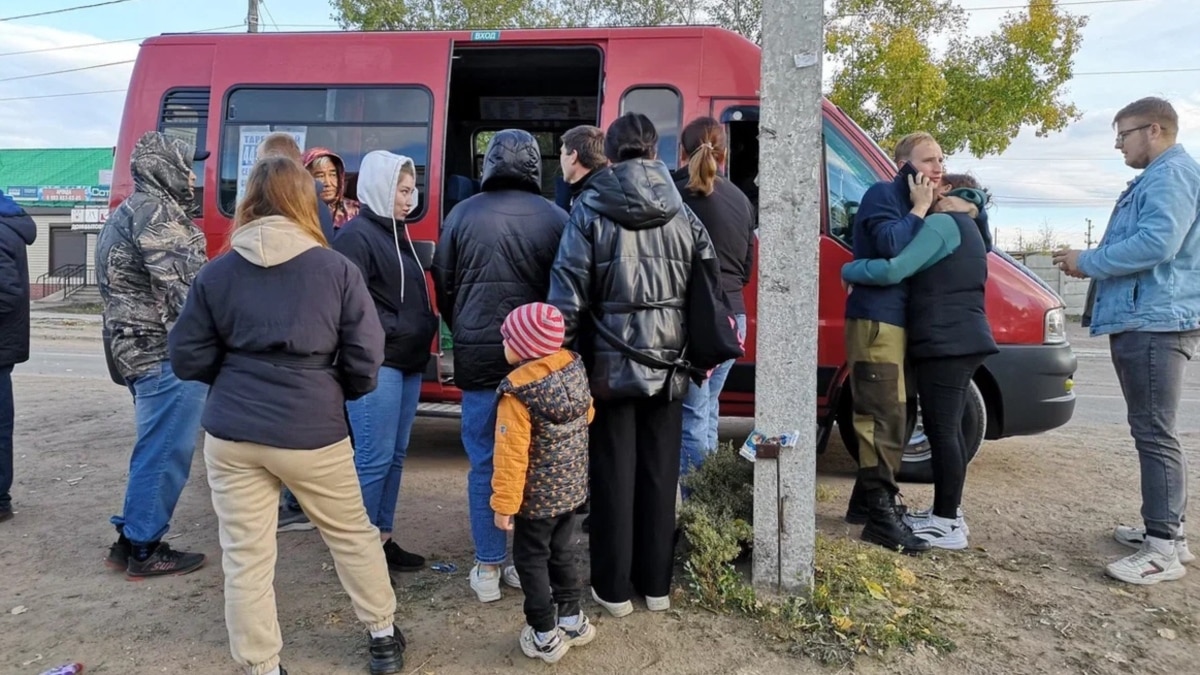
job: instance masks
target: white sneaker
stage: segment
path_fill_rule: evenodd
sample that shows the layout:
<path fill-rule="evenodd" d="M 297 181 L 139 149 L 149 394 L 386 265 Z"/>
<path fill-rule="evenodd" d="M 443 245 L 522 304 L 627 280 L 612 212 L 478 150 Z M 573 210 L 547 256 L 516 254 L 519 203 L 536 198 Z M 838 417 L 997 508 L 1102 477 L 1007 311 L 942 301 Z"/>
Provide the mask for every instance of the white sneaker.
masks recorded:
<path fill-rule="evenodd" d="M 486 603 L 501 600 L 500 582 L 502 576 L 500 570 L 485 571 L 480 564 L 476 564 L 472 569 L 469 576 L 470 587 L 476 594 L 480 602 Z"/>
<path fill-rule="evenodd" d="M 627 616 L 632 613 L 634 609 L 631 601 L 626 601 L 619 603 L 612 603 L 601 599 L 593 587 L 591 591 L 592 598 L 614 618 L 621 618 Z"/>
<path fill-rule="evenodd" d="M 586 615 L 581 612 L 574 617 L 559 617 L 558 627 L 566 643 L 572 647 L 582 646 L 588 644 L 595 638 L 596 630 L 589 621 Z M 565 619 L 575 619 L 574 623 L 565 623 Z"/>
<path fill-rule="evenodd" d="M 906 512 L 902 517 L 902 521 L 912 529 L 914 529 L 914 523 L 927 520 L 933 515 L 932 511 L 932 507 L 925 509 Z M 964 515 L 960 506 L 957 511 L 956 525 L 962 529 L 963 536 L 969 537 L 970 531 L 964 519 Z"/>
<path fill-rule="evenodd" d="M 504 583 L 510 587 L 519 590 L 522 588 L 520 578 L 515 566 L 511 565 L 503 567 L 501 576 Z"/>
<path fill-rule="evenodd" d="M 1120 525 L 1115 528 L 1113 535 L 1117 542 L 1134 549 L 1140 549 L 1145 541 L 1145 528 Z M 1194 561 L 1196 557 L 1190 550 L 1186 535 L 1182 535 L 1174 540 L 1176 553 L 1180 563 L 1186 565 Z"/>
<path fill-rule="evenodd" d="M 968 540 L 965 527 L 960 524 L 961 520 L 949 521 L 932 515 L 922 520 L 914 520 L 910 527 L 916 536 L 929 542 L 932 547 L 947 550 L 962 550 L 968 548 Z"/>
<path fill-rule="evenodd" d="M 656 597 L 646 596 L 645 599 L 648 611 L 660 612 L 669 610 L 671 606 L 669 594 L 668 596 Z"/>
<path fill-rule="evenodd" d="M 1106 572 L 1110 577 L 1132 584 L 1143 585 L 1150 585 L 1165 581 L 1171 581 L 1179 579 L 1186 575 L 1187 570 L 1180 563 L 1172 541 L 1147 536 L 1145 542 L 1138 552 L 1107 565 Z"/>
<path fill-rule="evenodd" d="M 522 630 L 519 641 L 523 653 L 528 657 L 542 660 L 548 663 L 557 663 L 566 653 L 571 646 L 563 638 L 562 631 L 556 627 L 548 639 L 544 641 L 538 640 L 535 629 L 527 625 Z"/>

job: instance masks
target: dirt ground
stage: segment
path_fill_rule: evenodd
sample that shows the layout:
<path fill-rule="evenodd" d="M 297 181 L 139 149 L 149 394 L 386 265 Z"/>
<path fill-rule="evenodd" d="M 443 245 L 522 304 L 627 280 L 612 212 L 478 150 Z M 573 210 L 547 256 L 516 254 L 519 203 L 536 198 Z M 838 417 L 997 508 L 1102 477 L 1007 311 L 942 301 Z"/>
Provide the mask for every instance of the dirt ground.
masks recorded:
<path fill-rule="evenodd" d="M 1042 436 L 988 443 L 970 469 L 965 507 L 972 529 L 971 551 L 937 555 L 916 564 L 919 573 L 939 576 L 959 590 L 956 606 L 941 617 L 958 650 L 946 656 L 926 651 L 860 659 L 853 670 L 866 673 L 1096 673 L 1194 672 L 1200 649 L 1200 572 L 1158 587 L 1134 588 L 1104 579 L 1101 565 L 1126 551 L 1110 539 L 1112 525 L 1137 521 L 1136 460 L 1119 419 L 1103 425 L 1077 423 Z M 114 533 L 106 519 L 121 503 L 128 453 L 133 439 L 132 408 L 127 393 L 103 379 L 64 376 L 16 375 L 16 519 L 0 526 L 0 674 L 33 675 L 62 662 L 81 661 L 91 673 L 234 673 L 225 632 L 216 523 L 199 452 L 169 536 L 172 546 L 208 553 L 210 564 L 189 576 L 130 583 L 101 564 Z M 504 600 L 484 606 L 476 602 L 465 581 L 471 554 L 465 499 L 466 465 L 454 420 L 421 419 L 405 471 L 398 521 L 404 547 L 459 566 L 454 575 L 429 571 L 398 576 L 399 622 L 409 637 L 408 669 L 415 674 L 542 672 L 549 666 L 524 658 L 515 639 L 522 622 L 520 593 L 506 588 Z M 756 636 L 750 623 L 677 603 L 666 615 L 639 611 L 622 621 L 608 618 L 590 601 L 584 604 L 599 631 L 596 642 L 572 652 L 554 668 L 561 673 L 655 672 L 664 674 L 822 672 L 828 669 L 787 654 Z M 295 675 L 366 672 L 364 638 L 332 568 L 332 560 L 316 532 L 280 534 L 276 583 L 285 667 Z M 833 537 L 858 535 L 840 520 L 853 469 L 835 436 L 819 465 L 819 480 L 840 496 L 817 505 L 819 529 Z M 61 337 L 54 350 L 84 345 L 90 330 L 66 326 L 38 338 Z M 924 506 L 932 494 L 928 486 L 906 486 L 907 501 Z M 743 437 L 748 427 L 735 421 L 724 430 Z M 1200 434 L 1187 433 L 1186 444 L 1200 448 Z"/>

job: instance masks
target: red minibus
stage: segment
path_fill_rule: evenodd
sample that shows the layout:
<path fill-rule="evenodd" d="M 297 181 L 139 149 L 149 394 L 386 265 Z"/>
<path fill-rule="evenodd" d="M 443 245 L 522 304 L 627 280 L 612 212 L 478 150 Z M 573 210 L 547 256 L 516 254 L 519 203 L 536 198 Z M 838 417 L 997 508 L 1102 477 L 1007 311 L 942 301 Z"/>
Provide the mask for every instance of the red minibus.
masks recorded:
<path fill-rule="evenodd" d="M 678 132 L 694 116 L 710 115 L 726 123 L 730 145 L 728 178 L 756 198 L 760 49 L 740 35 L 715 27 L 673 27 L 503 30 L 499 31 L 180 34 L 150 38 L 142 44 L 130 83 L 120 131 L 112 192 L 114 207 L 133 190 L 127 159 L 138 136 L 153 128 L 185 139 L 213 155 L 196 167 L 200 223 L 213 256 L 226 244 L 240 183 L 253 164 L 255 144 L 270 130 L 291 131 L 304 147 L 330 147 L 346 161 L 351 196 L 360 159 L 370 150 L 385 149 L 415 158 L 421 201 L 411 220 L 411 235 L 431 249 L 443 218 L 454 205 L 477 190 L 483 153 L 491 132 L 512 126 L 529 130 L 538 140 L 542 151 L 544 195 L 555 196 L 561 133 L 579 124 L 606 125 L 625 111 L 643 112 L 653 120 L 661 136 L 660 157 L 671 167 L 679 165 Z M 1067 423 L 1073 412 L 1072 376 L 1077 362 L 1066 340 L 1063 303 L 1048 287 L 1013 259 L 996 255 L 990 260 L 987 309 L 1000 350 L 977 372 L 965 421 L 973 452 L 982 440 L 1043 432 Z M 845 293 L 839 281 L 841 266 L 850 259 L 851 223 L 861 196 L 872 183 L 895 174 L 886 154 L 836 106 L 823 104 L 824 195 L 820 242 L 818 422 L 823 446 L 834 424 L 850 412 L 843 339 Z M 747 287 L 748 323 L 747 354 L 732 371 L 721 400 L 726 415 L 753 415 L 756 283 Z M 422 391 L 423 410 L 451 414 L 459 393 L 453 385 L 452 349 L 435 349 Z M 928 448 L 917 431 L 907 453 L 902 479 L 929 479 Z M 852 454 L 856 450 L 849 424 L 838 424 Z"/>

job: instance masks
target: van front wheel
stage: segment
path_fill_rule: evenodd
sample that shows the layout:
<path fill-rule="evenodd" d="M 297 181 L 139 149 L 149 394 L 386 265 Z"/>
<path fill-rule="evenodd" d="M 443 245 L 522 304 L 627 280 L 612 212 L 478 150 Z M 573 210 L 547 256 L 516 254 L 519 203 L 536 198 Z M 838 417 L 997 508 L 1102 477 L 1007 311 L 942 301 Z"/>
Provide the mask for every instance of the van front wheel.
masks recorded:
<path fill-rule="evenodd" d="M 897 480 L 902 482 L 933 483 L 932 453 L 920 419 L 919 400 L 917 405 L 910 408 L 908 418 L 908 427 L 913 430 L 905 450 Z M 986 408 L 982 394 L 975 383 L 971 381 L 963 421 L 963 435 L 967 442 L 967 458 L 970 463 L 981 446 L 987 425 Z M 840 435 L 848 452 L 854 460 L 858 462 L 858 442 L 853 427 L 853 403 L 848 385 L 844 390 L 837 420 Z"/>

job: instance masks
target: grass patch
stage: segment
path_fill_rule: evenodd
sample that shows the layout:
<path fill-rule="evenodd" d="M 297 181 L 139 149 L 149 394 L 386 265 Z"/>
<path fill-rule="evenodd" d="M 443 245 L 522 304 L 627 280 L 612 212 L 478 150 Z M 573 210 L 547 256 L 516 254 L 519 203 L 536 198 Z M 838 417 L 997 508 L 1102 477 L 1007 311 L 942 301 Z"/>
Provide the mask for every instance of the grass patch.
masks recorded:
<path fill-rule="evenodd" d="M 922 644 L 942 653 L 954 650 L 954 643 L 940 633 L 934 610 L 948 606 L 946 583 L 932 577 L 919 578 L 907 559 L 885 550 L 843 539 L 817 535 L 814 584 L 807 594 L 781 597 L 758 594 L 734 564 L 752 542 L 753 465 L 739 457 L 732 445 L 724 445 L 684 481 L 693 492 L 680 513 L 689 548 L 684 566 L 693 602 L 713 611 L 740 614 L 754 621 L 761 633 L 793 653 L 809 657 L 823 664 L 848 665 L 860 654 L 881 655 L 895 648 L 911 650 Z M 823 493 L 831 500 L 831 491 Z"/>

